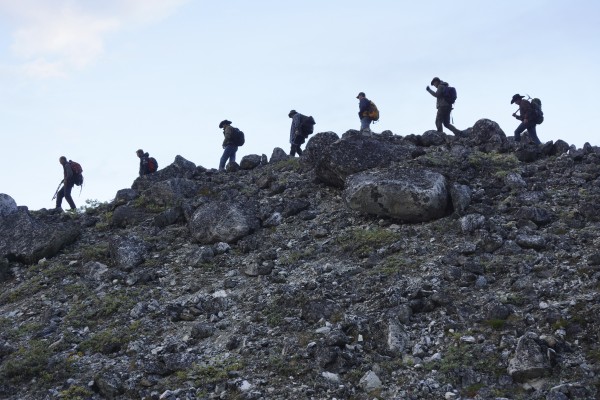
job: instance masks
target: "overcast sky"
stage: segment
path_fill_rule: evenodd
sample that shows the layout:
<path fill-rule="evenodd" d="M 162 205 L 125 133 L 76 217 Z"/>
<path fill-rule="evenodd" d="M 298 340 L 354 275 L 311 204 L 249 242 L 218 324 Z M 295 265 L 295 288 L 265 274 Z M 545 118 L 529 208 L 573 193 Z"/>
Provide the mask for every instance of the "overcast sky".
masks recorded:
<path fill-rule="evenodd" d="M 455 86 L 459 94 L 453 114 L 455 127 L 466 129 L 483 117 L 496 121 L 510 137 L 519 122 L 510 116 L 517 108 L 509 103 L 514 93 L 542 98 L 545 122 L 537 128 L 541 142 L 562 139 L 581 148 L 586 141 L 598 146 L 598 127 L 592 123 L 600 107 L 595 80 L 600 68 L 600 1 L 462 0 L 449 1 L 357 0 L 254 1 L 240 0 L 0 0 L 0 115 L 2 171 L 0 177 L 0 193 L 10 194 L 18 204 L 34 209 L 54 207 L 51 199 L 63 174 L 58 159 L 62 154 L 83 164 L 85 183 L 81 195 L 77 186 L 72 193 L 78 207 L 88 199 L 111 201 L 119 189 L 130 187 L 139 170 L 135 151 L 141 147 L 157 159 L 161 168 L 170 164 L 177 154 L 205 168 L 216 168 L 222 152 L 219 122 L 227 118 L 246 133 L 246 145 L 238 150 L 238 161 L 246 154 L 270 155 L 276 146 L 289 151 L 290 108 L 316 118 L 315 132 L 333 131 L 339 134 L 359 128 L 357 92 L 362 91 L 378 105 L 382 119 L 372 127 L 375 132 L 390 130 L 398 135 L 420 134 L 435 127 L 435 99 L 424 90 L 435 75 Z"/>

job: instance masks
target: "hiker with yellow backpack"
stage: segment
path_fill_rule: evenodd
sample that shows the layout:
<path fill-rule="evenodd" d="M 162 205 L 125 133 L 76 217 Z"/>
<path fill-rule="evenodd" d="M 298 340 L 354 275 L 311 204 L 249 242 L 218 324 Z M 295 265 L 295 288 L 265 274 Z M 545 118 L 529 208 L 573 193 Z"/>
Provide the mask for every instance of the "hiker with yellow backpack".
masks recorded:
<path fill-rule="evenodd" d="M 370 124 L 375 121 L 379 120 L 379 112 L 375 104 L 367 98 L 364 92 L 360 92 L 356 98 L 359 99 L 359 113 L 358 113 L 361 124 L 360 130 L 366 132 L 371 132 L 370 128 Z"/>

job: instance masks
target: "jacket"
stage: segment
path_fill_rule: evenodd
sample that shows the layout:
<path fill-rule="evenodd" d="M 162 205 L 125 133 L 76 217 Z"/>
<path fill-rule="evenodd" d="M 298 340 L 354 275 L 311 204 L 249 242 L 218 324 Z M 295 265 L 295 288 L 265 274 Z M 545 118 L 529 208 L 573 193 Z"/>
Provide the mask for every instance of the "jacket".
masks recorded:
<path fill-rule="evenodd" d="M 63 166 L 64 181 L 63 181 L 65 185 L 70 184 L 74 184 L 74 175 L 70 162 L 66 162 Z"/>
<path fill-rule="evenodd" d="M 519 116 L 516 118 L 526 123 L 530 122 L 532 119 L 532 111 L 533 111 L 531 103 L 528 100 L 522 99 L 519 106 Z"/>
<path fill-rule="evenodd" d="M 441 81 L 439 83 L 436 91 L 429 90 L 429 93 L 433 96 L 437 98 L 436 104 L 436 108 L 448 107 L 452 107 L 452 105 L 448 102 L 444 96 L 444 91 L 448 88 L 449 84 L 445 82 Z"/>
<path fill-rule="evenodd" d="M 369 110 L 371 104 L 370 100 L 365 97 L 365 98 L 360 99 L 359 104 L 359 118 L 367 117 L 368 115 L 367 114 Z"/>
<path fill-rule="evenodd" d="M 139 176 L 141 176 L 145 175 L 149 173 L 148 169 L 149 157 L 149 153 L 145 152 L 140 159 Z"/>
<path fill-rule="evenodd" d="M 305 116 L 299 113 L 297 113 L 293 116 L 290 131 L 290 143 L 294 144 L 294 139 L 297 131 L 298 134 L 302 134 L 301 130 L 301 126 L 302 120 Z"/>
<path fill-rule="evenodd" d="M 230 125 L 229 125 L 224 128 L 223 132 L 224 136 L 224 140 L 222 146 L 225 147 L 225 146 L 234 145 L 233 138 L 235 128 Z"/>

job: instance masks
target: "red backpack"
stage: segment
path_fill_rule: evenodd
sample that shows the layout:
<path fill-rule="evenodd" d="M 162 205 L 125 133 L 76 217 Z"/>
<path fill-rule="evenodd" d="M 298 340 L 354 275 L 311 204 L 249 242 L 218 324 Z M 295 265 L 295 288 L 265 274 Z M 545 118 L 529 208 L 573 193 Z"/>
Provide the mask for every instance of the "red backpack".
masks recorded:
<path fill-rule="evenodd" d="M 74 161 L 70 160 L 69 159 L 69 163 L 71 167 L 74 177 L 73 175 L 75 185 L 81 186 L 83 183 L 82 168 L 80 164 Z"/>

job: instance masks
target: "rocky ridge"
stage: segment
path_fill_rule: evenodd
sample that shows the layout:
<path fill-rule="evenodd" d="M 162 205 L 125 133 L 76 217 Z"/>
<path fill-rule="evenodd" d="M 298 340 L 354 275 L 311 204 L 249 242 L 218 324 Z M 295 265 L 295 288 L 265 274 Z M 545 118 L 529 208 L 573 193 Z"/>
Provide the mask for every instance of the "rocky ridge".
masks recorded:
<path fill-rule="evenodd" d="M 600 217 L 596 210 L 600 197 L 600 148 L 586 144 L 581 150 L 560 141 L 539 146 L 515 144 L 493 121 L 481 120 L 459 137 L 429 131 L 421 135 L 370 134 L 321 132 L 312 136 L 301 159 L 291 159 L 279 148 L 268 156 L 249 155 L 223 173 L 197 166 L 178 156 L 171 165 L 120 190 L 112 201 L 75 214 L 18 207 L 8 195 L 0 195 L 0 397 L 10 399 L 376 399 L 595 399 L 600 397 L 600 331 L 597 319 L 600 309 Z"/>

